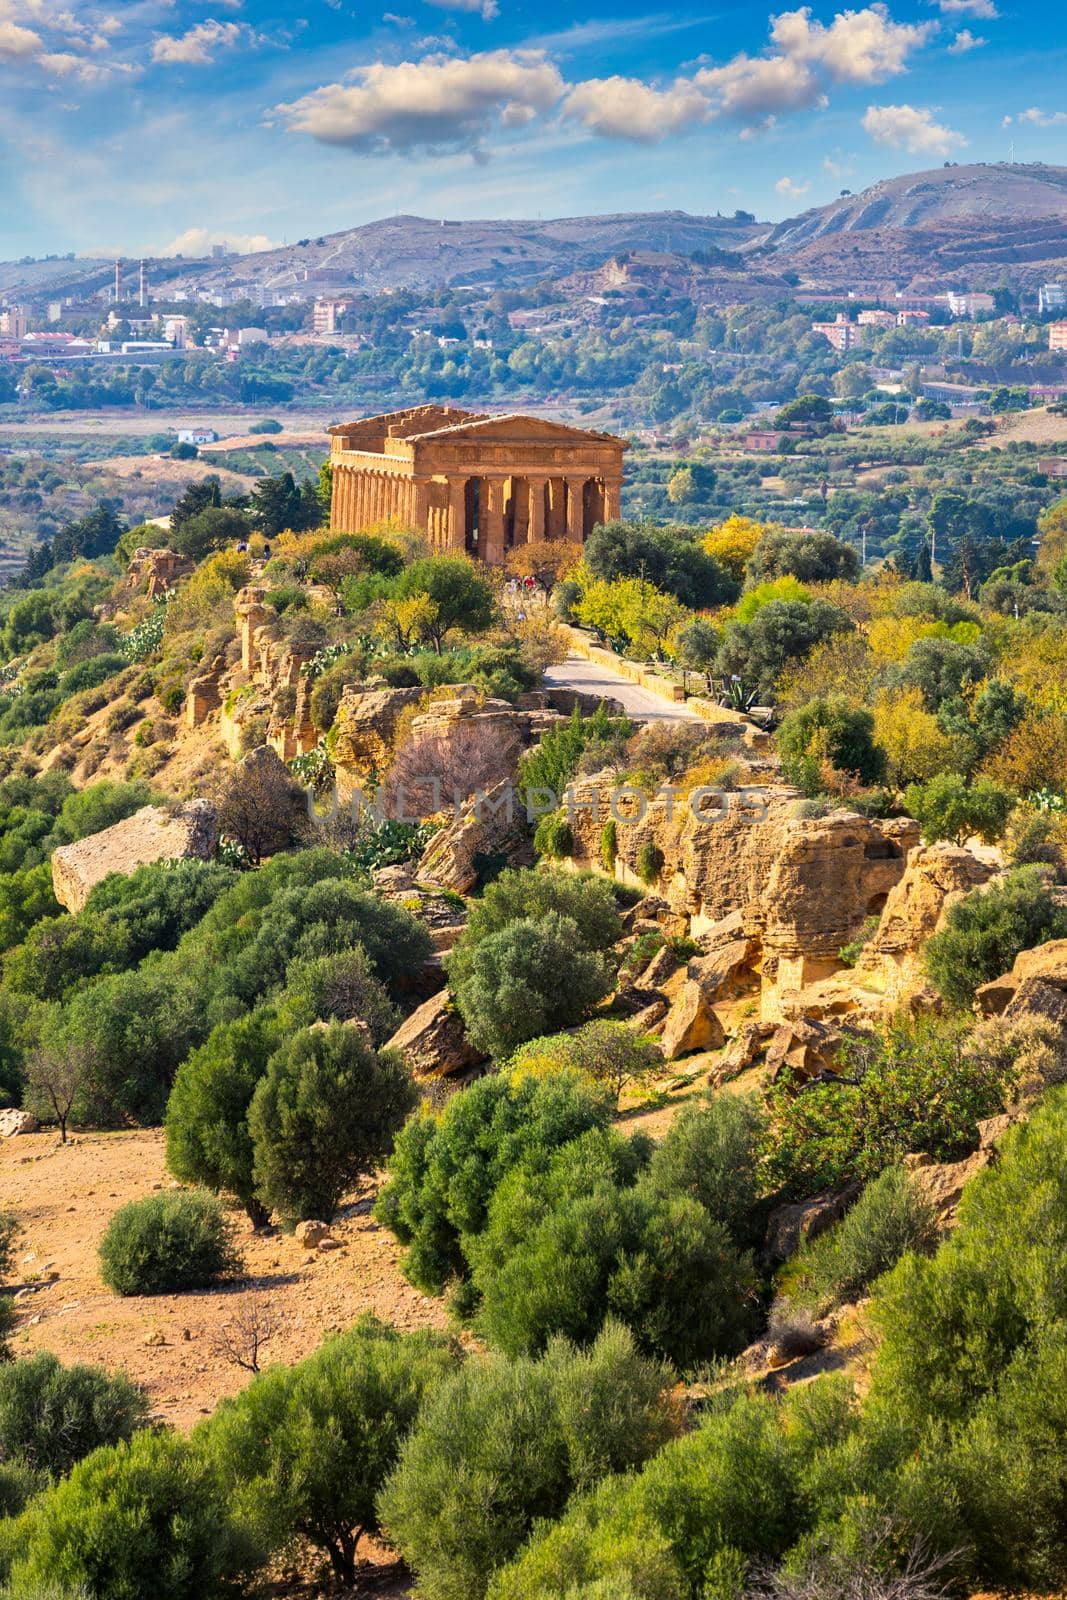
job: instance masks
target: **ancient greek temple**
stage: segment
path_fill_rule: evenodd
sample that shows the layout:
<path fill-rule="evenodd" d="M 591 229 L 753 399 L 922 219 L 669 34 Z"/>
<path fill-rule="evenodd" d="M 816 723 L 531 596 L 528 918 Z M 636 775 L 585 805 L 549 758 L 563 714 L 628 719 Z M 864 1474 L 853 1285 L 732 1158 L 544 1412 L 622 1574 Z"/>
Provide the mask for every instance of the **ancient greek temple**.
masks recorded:
<path fill-rule="evenodd" d="M 535 417 L 508 414 L 496 416 L 428 405 L 331 427 L 331 463 L 333 474 L 331 528 L 340 532 L 360 532 L 391 518 L 422 533 L 433 550 L 461 550 L 499 565 L 513 546 L 545 539 L 585 540 L 595 525 L 619 516 L 625 441 L 608 434 L 576 428 Z"/>

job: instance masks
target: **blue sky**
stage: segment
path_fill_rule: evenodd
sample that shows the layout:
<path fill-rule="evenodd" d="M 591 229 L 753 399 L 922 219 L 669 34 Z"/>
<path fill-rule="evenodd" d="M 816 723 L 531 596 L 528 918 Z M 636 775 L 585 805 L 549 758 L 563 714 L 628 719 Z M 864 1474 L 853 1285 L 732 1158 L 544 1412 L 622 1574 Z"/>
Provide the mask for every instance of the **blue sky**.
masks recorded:
<path fill-rule="evenodd" d="M 0 258 L 55 252 L 195 252 L 214 240 L 249 249 L 340 229 L 398 211 L 448 217 L 561 215 L 622 210 L 752 211 L 781 218 L 885 176 L 959 160 L 1016 159 L 1067 163 L 1067 25 L 1060 5 L 967 0 L 778 9 L 688 0 L 671 7 L 634 0 L 411 0 L 304 0 L 294 8 L 265 0 L 0 0 Z"/>

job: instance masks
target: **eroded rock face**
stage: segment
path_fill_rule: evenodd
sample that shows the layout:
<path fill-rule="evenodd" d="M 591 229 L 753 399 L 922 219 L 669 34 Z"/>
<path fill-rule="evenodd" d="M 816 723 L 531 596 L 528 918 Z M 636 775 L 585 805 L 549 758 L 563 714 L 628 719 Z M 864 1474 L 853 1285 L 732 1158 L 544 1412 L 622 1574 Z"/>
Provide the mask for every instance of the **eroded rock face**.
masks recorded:
<path fill-rule="evenodd" d="M 420 686 L 411 688 L 346 689 L 339 705 L 333 731 L 334 755 L 339 803 L 346 807 L 358 789 L 367 792 L 368 783 L 383 772 L 388 763 L 399 719 L 405 708 L 425 698 L 428 690 Z"/>
<path fill-rule="evenodd" d="M 423 1002 L 400 1026 L 388 1042 L 387 1048 L 400 1050 L 414 1075 L 419 1077 L 446 1076 L 464 1071 L 487 1058 L 469 1042 L 461 1015 L 451 1003 L 447 991 L 442 991 Z"/>
<path fill-rule="evenodd" d="M 707 948 L 696 970 L 708 991 L 729 994 L 734 987 L 760 982 L 762 1016 L 775 1021 L 796 1009 L 796 997 L 811 985 L 841 970 L 840 948 L 858 935 L 867 917 L 880 911 L 903 876 L 908 851 L 919 842 L 919 827 L 912 819 L 870 819 L 843 808 L 823 817 L 795 817 L 797 790 L 781 785 L 756 785 L 728 797 L 725 812 L 712 796 L 697 806 L 708 815 L 696 815 L 688 800 L 666 797 L 644 801 L 616 794 L 612 776 L 603 772 L 576 786 L 572 804 L 577 866 L 599 869 L 602 828 L 609 819 L 616 821 L 617 875 L 635 883 L 641 847 L 654 844 L 664 857 L 656 888 L 672 912 L 684 916 L 689 933 Z"/>
<path fill-rule="evenodd" d="M 127 570 L 127 586 L 131 589 L 137 589 L 143 586 L 148 596 L 154 598 L 167 592 L 195 570 L 195 561 L 174 551 L 163 548 L 159 549 L 138 547 L 134 552 Z"/>
<path fill-rule="evenodd" d="M 776 1208 L 769 1217 L 765 1246 L 766 1255 L 771 1262 L 780 1263 L 790 1258 L 804 1242 L 815 1239 L 843 1217 L 862 1190 L 862 1184 L 855 1180 L 839 1189 L 824 1192 L 809 1199 Z"/>
<path fill-rule="evenodd" d="M 137 867 L 155 862 L 190 858 L 211 859 L 218 841 L 218 818 L 214 807 L 205 800 L 192 800 L 171 813 L 160 807 L 148 806 L 101 832 L 55 850 L 52 857 L 53 890 L 58 901 L 70 912 L 81 911 L 95 885 L 114 872 L 130 875 Z"/>
<path fill-rule="evenodd" d="M 925 986 L 927 981 L 923 967 L 923 953 L 927 940 L 942 928 L 949 909 L 955 902 L 993 877 L 994 869 L 965 849 L 944 842 L 913 848 L 908 855 L 905 871 L 888 895 L 877 931 L 864 949 L 855 969 L 858 981 L 880 991 L 891 1004 L 903 1003 Z"/>

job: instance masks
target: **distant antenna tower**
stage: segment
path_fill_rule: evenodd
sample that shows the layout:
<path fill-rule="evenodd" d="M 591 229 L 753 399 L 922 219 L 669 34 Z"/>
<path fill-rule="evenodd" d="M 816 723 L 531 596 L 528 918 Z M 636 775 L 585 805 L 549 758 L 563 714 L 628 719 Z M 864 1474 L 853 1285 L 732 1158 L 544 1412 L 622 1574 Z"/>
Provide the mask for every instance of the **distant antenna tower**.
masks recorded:
<path fill-rule="evenodd" d="M 1015 165 L 1014 144 L 1013 139 L 1010 143 L 1009 152 L 1009 164 Z"/>
<path fill-rule="evenodd" d="M 115 303 L 119 302 L 122 296 L 122 271 L 123 263 L 121 259 L 116 259 L 114 266 L 114 281 L 113 296 Z"/>
<path fill-rule="evenodd" d="M 148 302 L 147 289 L 147 271 L 145 259 L 141 259 L 139 266 L 139 287 L 138 298 L 140 307 L 145 308 Z"/>

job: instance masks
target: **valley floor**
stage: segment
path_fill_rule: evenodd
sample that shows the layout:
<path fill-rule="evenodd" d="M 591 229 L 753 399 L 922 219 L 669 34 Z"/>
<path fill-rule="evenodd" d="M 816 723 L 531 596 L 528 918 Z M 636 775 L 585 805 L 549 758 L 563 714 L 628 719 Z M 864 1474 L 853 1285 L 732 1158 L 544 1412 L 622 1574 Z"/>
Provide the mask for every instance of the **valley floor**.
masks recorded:
<path fill-rule="evenodd" d="M 346 1327 L 367 1310 L 403 1329 L 447 1326 L 445 1302 L 423 1297 L 403 1280 L 398 1267 L 399 1246 L 371 1217 L 372 1189 L 355 1194 L 331 1227 L 342 1248 L 309 1252 L 288 1235 L 253 1236 L 244 1216 L 235 1212 L 238 1239 L 245 1259 L 245 1275 L 233 1287 L 173 1296 L 119 1298 L 104 1287 L 97 1270 L 96 1247 L 110 1217 L 119 1206 L 172 1183 L 164 1165 L 162 1132 L 148 1131 L 78 1135 L 64 1148 L 53 1133 L 20 1136 L 0 1144 L 0 1211 L 15 1210 L 23 1229 L 15 1246 L 16 1279 L 39 1286 L 17 1299 L 19 1318 L 11 1343 L 18 1356 L 46 1348 L 66 1362 L 85 1361 L 124 1371 L 147 1389 L 158 1418 L 187 1431 L 223 1397 L 242 1388 L 251 1375 L 228 1363 L 216 1346 L 222 1328 L 249 1297 L 260 1295 L 278 1329 L 261 1361 L 294 1363 L 317 1347 L 327 1329 Z"/>

